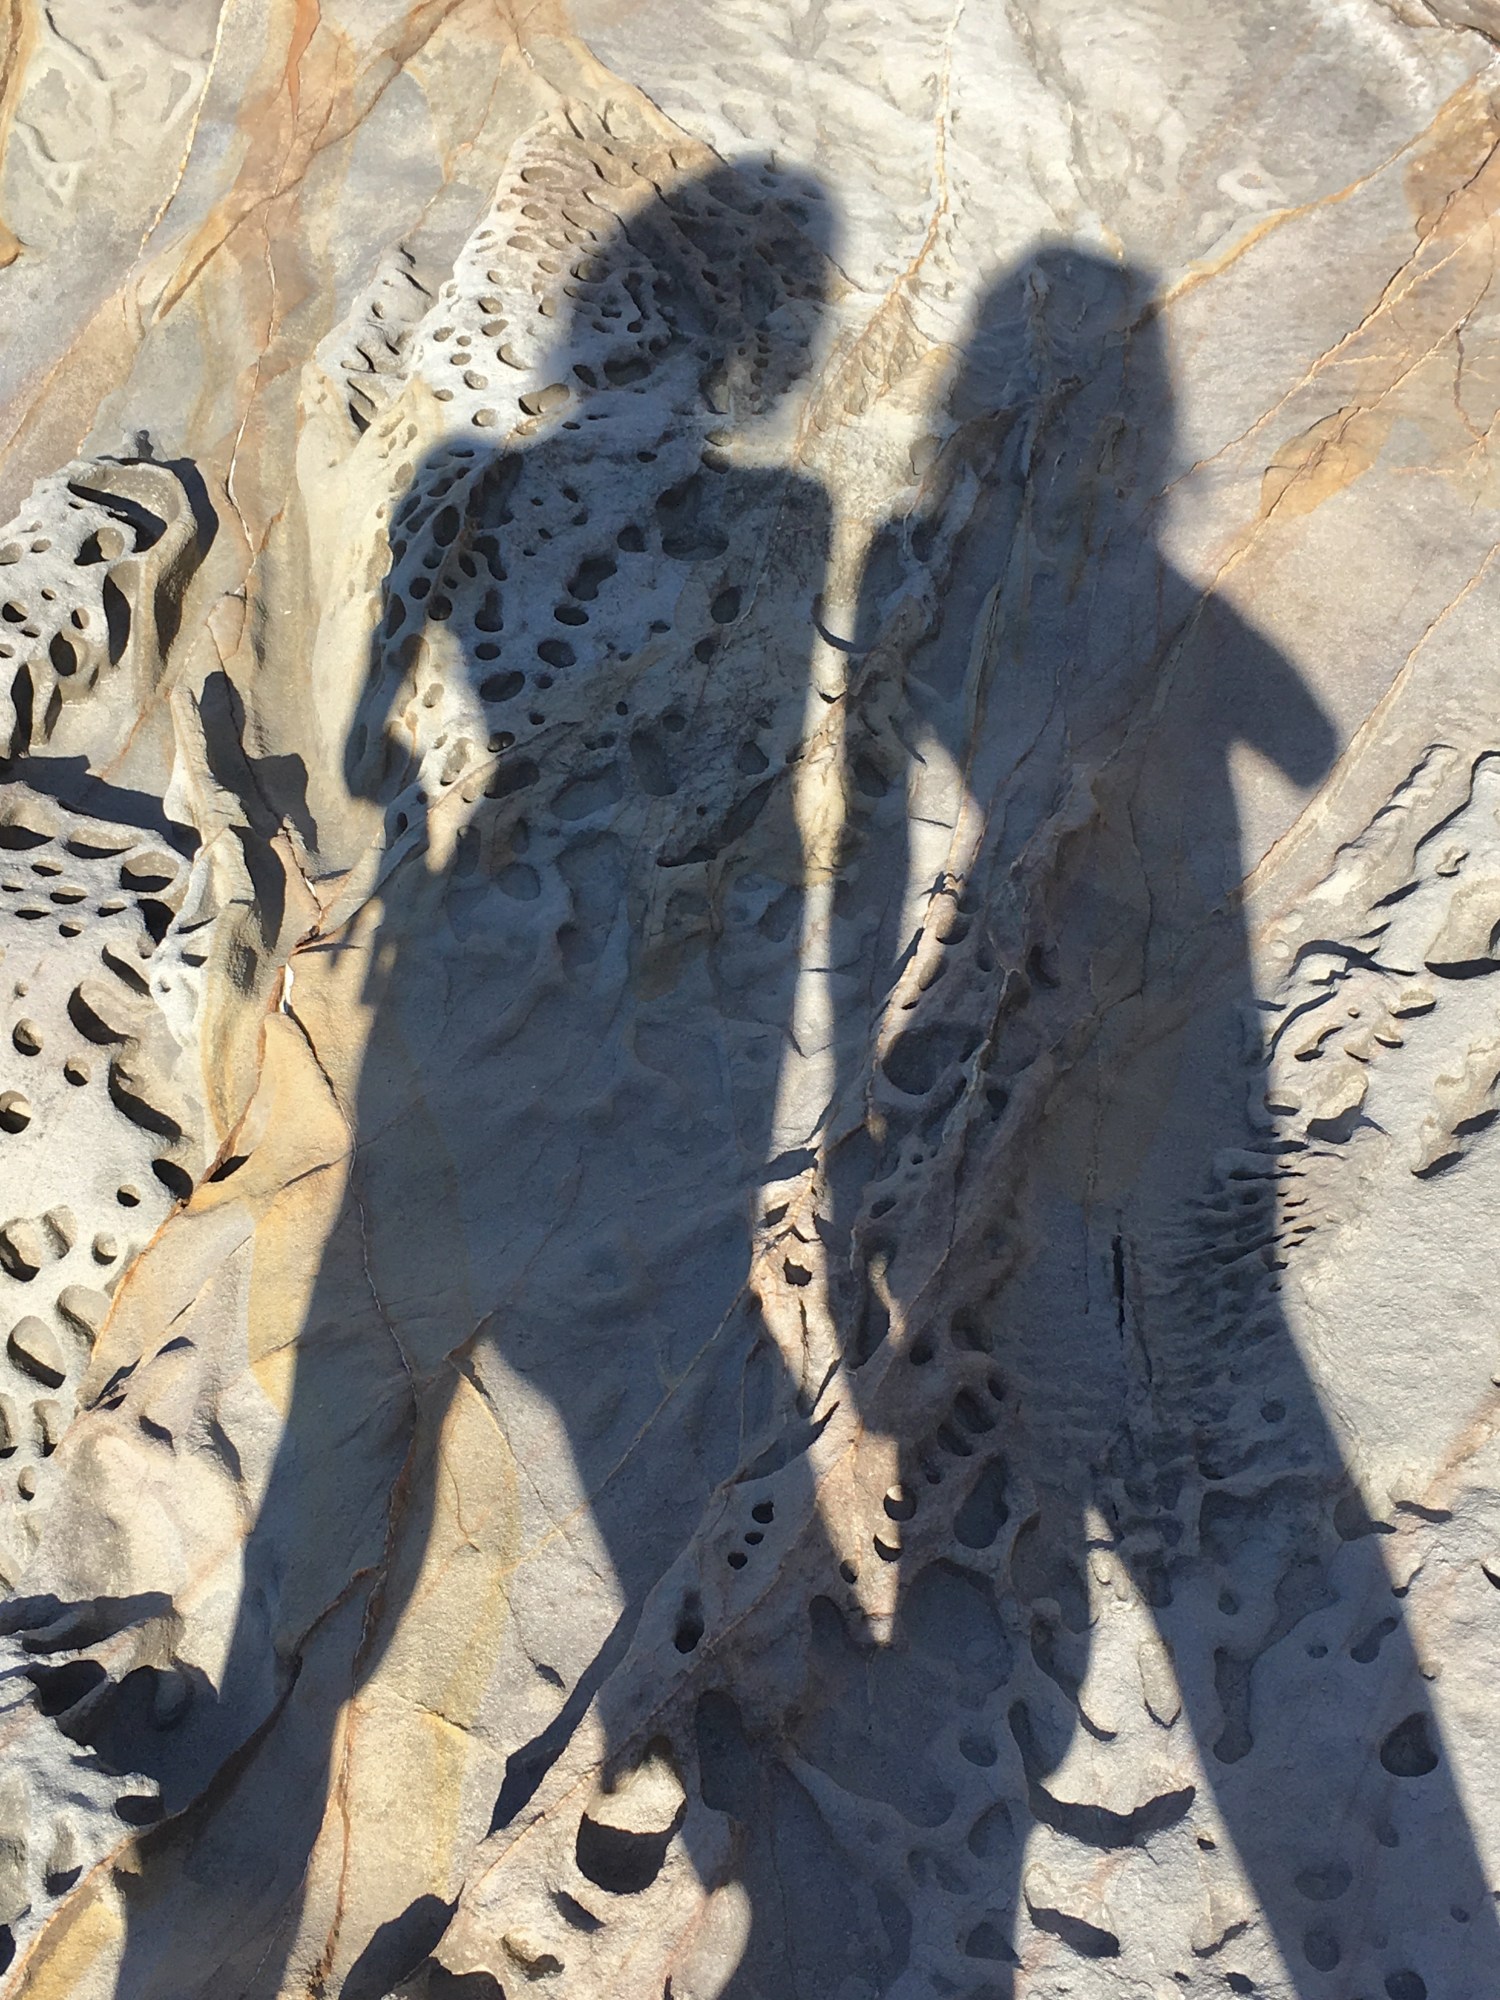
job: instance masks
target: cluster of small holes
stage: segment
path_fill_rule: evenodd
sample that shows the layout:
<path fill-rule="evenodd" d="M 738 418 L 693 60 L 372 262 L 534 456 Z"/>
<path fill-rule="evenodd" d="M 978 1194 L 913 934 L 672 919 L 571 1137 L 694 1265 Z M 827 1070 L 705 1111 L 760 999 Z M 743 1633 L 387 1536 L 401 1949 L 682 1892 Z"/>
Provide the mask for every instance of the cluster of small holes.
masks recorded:
<path fill-rule="evenodd" d="M 0 551 L 0 628 L 0 664 L 12 663 L 0 677 L 9 754 L 16 755 L 49 739 L 57 725 L 65 695 L 85 692 L 102 667 L 117 660 L 130 630 L 131 607 L 109 571 L 113 562 L 152 543 L 131 522 L 142 518 L 123 501 L 115 514 L 110 498 L 88 486 L 88 467 L 75 466 L 40 482 L 31 497 L 32 513 L 12 525 Z M 154 479 L 169 476 L 153 469 Z"/>
<path fill-rule="evenodd" d="M 148 1230 L 190 1183 L 173 1151 L 176 1120 L 156 1107 L 138 1039 L 156 1018 L 149 996 L 149 961 L 169 922 L 186 873 L 180 858 L 132 833 L 77 820 L 17 789 L 13 817 L 0 827 L 0 944 L 10 981 L 0 1093 L 0 1165 L 15 1192 L 55 1181 L 55 1164 L 65 1161 L 83 1184 L 112 1151 L 112 1138 L 151 1171 L 150 1196 L 134 1178 L 106 1186 L 77 1201 L 51 1202 L 0 1223 L 0 1306 L 9 1303 L 0 1373 L 0 1456 L 10 1461 L 11 1490 L 26 1502 L 38 1493 L 38 1467 L 52 1454 L 71 1415 L 73 1388 L 124 1264 L 141 1237 L 120 1229 L 128 1211 L 144 1210 Z M 89 1199 L 101 1206 L 92 1223 L 83 1222 Z M 72 1140 L 68 1120 L 82 1119 Z"/>
<path fill-rule="evenodd" d="M 431 305 L 431 295 L 418 276 L 413 253 L 399 244 L 382 262 L 368 290 L 355 303 L 348 318 L 320 352 L 320 358 L 332 374 L 343 378 L 349 415 L 357 429 L 364 430 L 382 407 L 387 384 L 400 381 L 414 327 Z"/>
<path fill-rule="evenodd" d="M 407 362 L 459 422 L 506 433 L 510 458 L 478 457 L 457 432 L 422 464 L 392 462 L 395 505 L 378 646 L 394 705 L 362 726 L 367 746 L 383 732 L 412 746 L 428 790 L 457 783 L 486 756 L 503 756 L 578 709 L 584 668 L 629 668 L 654 638 L 671 630 L 685 572 L 727 555 L 731 536 L 709 487 L 729 462 L 706 357 L 720 351 L 739 380 L 769 392 L 779 352 L 798 373 L 797 337 L 765 330 L 768 313 L 802 313 L 811 328 L 827 271 L 809 226 L 814 195 L 771 170 L 729 170 L 661 196 L 659 176 L 601 129 L 586 141 L 562 126 L 535 139 L 408 342 Z M 743 610 L 744 583 L 721 573 L 701 598 L 692 654 L 706 668 Z M 594 493 L 612 501 L 632 483 L 605 470 L 653 465 L 662 458 L 664 477 L 644 516 L 590 522 Z M 521 478 L 519 462 L 549 440 L 558 450 L 538 476 Z M 511 568 L 525 567 L 524 588 L 509 597 L 500 545 Z M 436 635 L 452 626 L 461 660 Z M 538 564 L 557 579 L 549 602 Z"/>
<path fill-rule="evenodd" d="M 987 1345 L 973 1314 L 961 1310 L 952 1316 L 947 1338 L 950 1373 L 960 1377 L 943 1416 L 911 1454 L 909 1475 L 886 1491 L 883 1503 L 884 1521 L 872 1532 L 872 1547 L 883 1562 L 897 1562 L 902 1554 L 902 1530 L 920 1511 L 922 1489 L 938 1488 L 984 1449 L 999 1423 L 1008 1390 L 1004 1377 L 987 1359 Z M 939 1344 L 930 1330 L 921 1330 L 912 1337 L 904 1353 L 908 1366 L 927 1369 L 939 1355 Z"/>
<path fill-rule="evenodd" d="M 730 1567 L 737 1570 L 745 1567 L 750 1559 L 749 1553 L 765 1540 L 764 1530 L 774 1521 L 775 1511 L 774 1501 L 768 1497 L 755 1501 L 750 1510 L 750 1526 L 743 1531 L 740 1545 L 728 1552 L 727 1560 Z"/>
<path fill-rule="evenodd" d="M 170 908 L 151 895 L 142 895 L 146 880 L 120 878 L 116 883 L 88 885 L 69 869 L 66 847 L 59 854 L 49 843 L 45 852 L 38 851 L 27 828 L 15 825 L 0 827 L 0 907 L 24 924 L 51 926 L 63 939 L 80 936 L 88 920 L 142 916 L 158 941 L 170 919 Z M 167 887 L 173 876 L 150 877 L 154 887 Z M 12 1035 L 24 1032 L 18 1025 Z"/>

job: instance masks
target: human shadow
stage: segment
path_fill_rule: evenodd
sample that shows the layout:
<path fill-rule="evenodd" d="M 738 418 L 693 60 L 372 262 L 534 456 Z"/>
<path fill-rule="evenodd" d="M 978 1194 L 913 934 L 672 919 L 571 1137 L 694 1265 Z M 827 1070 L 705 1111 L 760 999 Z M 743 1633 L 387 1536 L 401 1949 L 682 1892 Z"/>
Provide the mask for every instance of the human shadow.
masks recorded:
<path fill-rule="evenodd" d="M 1076 250 L 1046 248 L 985 294 L 952 396 L 957 428 L 925 480 L 922 503 L 872 545 L 849 698 L 842 1071 L 829 1173 L 839 1289 L 867 1425 L 899 1441 L 901 1468 L 873 1554 L 901 1566 L 901 1606 L 883 1659 L 827 1604 L 818 1695 L 795 1726 L 799 1751 L 865 1789 L 884 1745 L 925 1729 L 931 1743 L 906 1884 L 927 1882 L 946 1940 L 916 1915 L 918 1953 L 966 1990 L 1009 1993 L 1022 1935 L 1050 1934 L 1081 1961 L 1118 1955 L 1121 1940 L 1080 1881 L 1132 1847 L 1195 1828 L 1209 1914 L 1189 1938 L 1163 1938 L 1152 1969 L 1226 1977 L 1233 1992 L 1280 1991 L 1257 1909 L 1299 1995 L 1486 1995 L 1500 1980 L 1500 1928 L 1393 1575 L 1286 1315 L 1280 1274 L 1296 1247 L 1309 1140 L 1285 1134 L 1267 1110 L 1266 1024 L 1240 890 L 1248 868 L 1334 761 L 1334 726 L 1293 666 L 1226 601 L 1177 572 L 1160 544 L 1161 501 L 1176 468 L 1172 393 L 1149 275 Z M 1152 1782 L 1162 1742 L 1186 1725 L 1212 1797 L 1182 1776 Z M 1121 1670 L 1098 1652 L 1118 1626 L 1113 1593 L 1156 1629 Z M 1227 1837 L 1252 1892 L 1237 1900 L 1217 1851 Z M 1259 815 L 1252 849 L 1241 826 L 1245 800 Z"/>
<path fill-rule="evenodd" d="M 710 1633 L 696 1714 L 702 1803 L 725 1818 L 750 1930 L 724 2000 L 947 1990 L 995 2000 L 1037 1934 L 1086 1961 L 1120 1953 L 1106 1908 L 1020 1869 L 1038 1829 L 1085 1866 L 1194 1830 L 1207 1874 L 1221 1833 L 1250 1879 L 1250 1906 L 1209 1884 L 1209 1926 L 1158 1951 L 1243 1993 L 1275 1982 L 1256 1950 L 1259 1910 L 1303 2000 L 1491 1995 L 1500 1965 L 1494 1914 L 1398 1595 L 1277 1293 L 1302 1163 L 1267 1120 L 1254 971 L 1242 905 L 1241 747 L 1282 778 L 1281 817 L 1330 768 L 1333 728 L 1290 664 L 1234 612 L 1172 569 L 1155 518 L 1173 448 L 1171 398 L 1147 276 L 1076 252 L 1044 251 L 989 290 L 952 397 L 958 429 L 928 472 L 920 506 L 875 539 L 848 648 L 845 827 L 832 932 L 837 1061 L 823 1231 L 837 1268 L 831 1298 L 865 1432 L 894 1441 L 900 1469 L 865 1561 L 900 1579 L 893 1624 L 872 1644 L 830 1535 L 798 1693 L 773 1729 Z M 290 1964 L 312 1854 L 341 1782 L 339 1724 L 391 1661 L 444 1506 L 444 1439 L 462 1404 L 490 1413 L 522 1540 L 505 1558 L 515 1642 L 492 1650 L 512 1737 L 492 1824 L 519 1813 L 629 1644 L 638 1611 L 731 1483 L 776 1460 L 782 1506 L 811 1418 L 746 1284 L 760 1189 L 789 1139 L 774 1123 L 800 973 L 807 860 L 791 797 L 831 534 L 826 494 L 752 442 L 810 361 L 828 268 L 818 191 L 748 162 L 667 194 L 591 250 L 547 369 L 564 390 L 498 448 L 453 435 L 415 464 L 393 516 L 370 679 L 347 750 L 350 791 L 378 806 L 387 845 L 379 895 L 305 954 L 290 1007 L 315 1050 L 343 1006 L 368 1013 L 350 1096 L 351 1178 L 296 1345 L 288 1412 L 250 1540 L 227 1666 L 165 1735 L 153 1734 L 147 1681 L 112 1711 L 111 1757 L 159 1776 L 172 1823 L 142 1844 L 118 2000 L 174 1989 L 265 1996 L 321 1969 Z M 1213 1800 L 1179 1777 L 1141 1788 L 1130 1755 L 1085 1798 L 1063 1764 L 1077 1741 L 1112 1742 L 1090 1678 L 1111 1635 L 1102 1571 L 1160 1638 L 1138 1663 L 1146 1728 L 1192 1732 Z M 376 2000 L 419 1965 L 450 1913 L 430 1891 L 382 1924 L 344 1982 L 345 2000 Z M 819 1783 L 872 1807 L 830 1831 Z"/>
<path fill-rule="evenodd" d="M 289 1007 L 314 1047 L 346 1008 L 368 1016 L 351 1099 L 349 1185 L 297 1340 L 285 1422 L 245 1555 L 243 1588 L 218 1694 L 177 1725 L 170 1755 L 135 1746 L 182 1820 L 156 1838 L 190 1848 L 189 1920 L 148 1869 L 133 1894 L 119 2000 L 156 1993 L 163 1963 L 186 1990 L 267 1995 L 319 1969 L 290 1965 L 311 1854 L 340 1783 L 337 1723 L 381 1670 L 424 1573 L 457 1403 L 489 1412 L 484 1448 L 514 1487 L 504 1608 L 517 1636 L 475 1666 L 482 1680 L 514 1656 L 502 1694 L 514 1740 L 493 1820 L 502 1825 L 532 1793 L 628 1640 L 640 1605 L 754 1440 L 796 1423 L 792 1395 L 746 1288 L 748 1246 L 798 972 L 801 851 L 788 778 L 805 723 L 811 631 L 831 533 L 823 488 L 754 444 L 812 361 L 829 272 L 827 201 L 806 179 L 751 159 L 675 186 L 579 253 L 541 380 L 553 384 L 498 448 L 458 431 L 423 456 L 395 501 L 370 677 L 346 751 L 349 791 L 378 805 L 386 844 L 378 897 L 302 953 Z M 348 2000 L 385 1995 L 432 1948 L 450 1907 L 428 1892 L 380 1929 L 341 1987 Z"/>

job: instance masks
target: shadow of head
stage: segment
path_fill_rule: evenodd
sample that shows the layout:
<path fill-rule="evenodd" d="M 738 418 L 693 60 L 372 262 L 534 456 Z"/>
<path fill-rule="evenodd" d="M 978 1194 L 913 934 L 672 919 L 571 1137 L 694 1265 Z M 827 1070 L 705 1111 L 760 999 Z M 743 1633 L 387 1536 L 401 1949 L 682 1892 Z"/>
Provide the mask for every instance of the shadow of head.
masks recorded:
<path fill-rule="evenodd" d="M 1154 680 L 1156 705 L 1194 716 L 1207 762 L 1232 741 L 1247 741 L 1296 785 L 1308 787 L 1326 775 L 1338 748 L 1334 724 L 1288 660 L 1237 615 L 1222 591 L 1177 574 L 1159 545 L 1168 495 L 1189 469 L 1180 431 L 1158 279 L 1147 269 L 1069 245 L 1043 245 L 1006 271 L 982 294 L 950 396 L 950 414 L 976 445 L 955 458 L 984 457 L 991 475 L 1009 476 L 1017 499 L 1012 517 L 1028 543 L 1027 674 L 1051 684 L 1063 673 L 1145 695 Z M 1191 495 L 1184 483 L 1173 504 L 1191 509 Z"/>
<path fill-rule="evenodd" d="M 1089 487 L 1118 503 L 1150 503 L 1169 476 L 1177 428 L 1154 273 L 1069 244 L 1044 244 L 1010 266 L 979 296 L 963 358 L 949 395 L 949 412 L 961 426 L 988 425 L 1017 440 L 1020 473 L 1051 503 L 1060 507 Z"/>
<path fill-rule="evenodd" d="M 607 485 L 653 478 L 646 466 L 686 439 L 705 456 L 721 450 L 729 434 L 771 418 L 808 374 L 816 357 L 826 302 L 838 280 L 829 200 L 812 178 L 751 157 L 681 181 L 611 221 L 609 231 L 557 281 L 556 334 L 542 363 L 519 377 L 503 446 L 486 446 L 460 430 L 428 449 L 390 515 L 390 561 L 371 649 L 370 677 L 345 753 L 350 792 L 400 807 L 390 831 L 399 838 L 420 818 L 458 756 L 434 756 L 453 745 L 452 702 L 426 669 L 434 625 L 448 625 L 459 642 L 469 689 L 469 741 L 498 756 L 510 745 L 481 718 L 483 705 L 530 663 L 508 660 L 508 604 L 530 584 L 510 503 L 525 459 L 543 467 L 550 491 L 578 494 L 582 508 Z"/>

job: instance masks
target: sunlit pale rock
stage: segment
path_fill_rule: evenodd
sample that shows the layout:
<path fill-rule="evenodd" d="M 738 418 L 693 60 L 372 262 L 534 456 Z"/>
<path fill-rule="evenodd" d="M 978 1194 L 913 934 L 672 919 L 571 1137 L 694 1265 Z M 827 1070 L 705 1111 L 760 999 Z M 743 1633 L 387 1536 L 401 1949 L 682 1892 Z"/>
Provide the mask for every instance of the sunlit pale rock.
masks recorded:
<path fill-rule="evenodd" d="M 444 0 L 7 0 L 0 17 L 0 1653 L 0 2000 L 493 2000 L 533 1990 L 589 2000 L 1491 1999 L 1500 1989 L 1500 1755 L 1491 1712 L 1500 1607 L 1500 1358 L 1490 1294 L 1500 1182 L 1500 765 L 1496 10 L 1489 0 L 826 4 Z"/>

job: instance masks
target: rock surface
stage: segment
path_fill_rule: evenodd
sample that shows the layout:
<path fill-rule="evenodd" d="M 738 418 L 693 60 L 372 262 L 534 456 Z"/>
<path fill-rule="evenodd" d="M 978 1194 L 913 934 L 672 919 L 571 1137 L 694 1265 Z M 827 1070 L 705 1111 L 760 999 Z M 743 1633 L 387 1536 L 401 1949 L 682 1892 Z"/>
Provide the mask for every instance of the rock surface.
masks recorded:
<path fill-rule="evenodd" d="M 617 0 L 8 0 L 0 75 L 0 951 L 0 1727 L 0 2000 L 584 1997 L 588 2000 L 1219 2000 L 1491 2000 L 1500 1989 L 1500 1356 L 1489 1295 L 1500 1194 L 1500 484 L 1489 459 L 1500 409 L 1500 12 L 1487 0 L 1036 2 Z"/>

